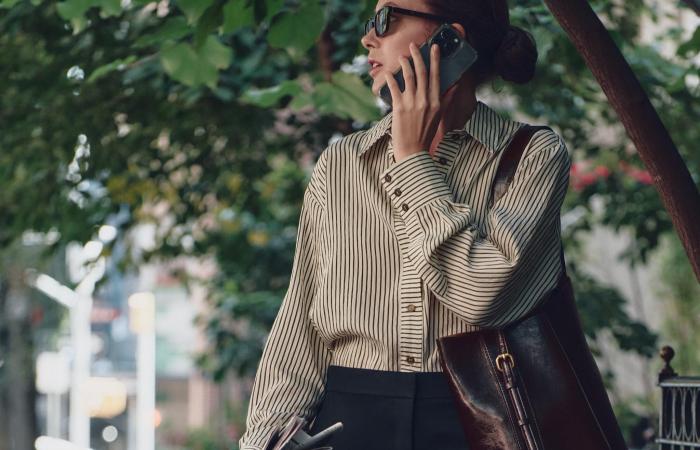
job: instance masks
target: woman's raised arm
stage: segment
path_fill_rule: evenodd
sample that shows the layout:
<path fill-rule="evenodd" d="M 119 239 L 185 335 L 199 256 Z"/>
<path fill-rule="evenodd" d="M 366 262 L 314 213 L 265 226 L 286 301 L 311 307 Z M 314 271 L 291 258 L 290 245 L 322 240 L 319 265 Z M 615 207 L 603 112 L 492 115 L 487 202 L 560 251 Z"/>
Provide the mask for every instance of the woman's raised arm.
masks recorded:
<path fill-rule="evenodd" d="M 382 173 L 382 183 L 393 205 L 404 220 L 410 241 L 408 255 L 426 285 L 446 307 L 469 323 L 480 326 L 499 326 L 516 320 L 529 312 L 547 291 L 555 287 L 561 272 L 560 253 L 560 209 L 567 189 L 571 162 L 565 143 L 559 135 L 549 130 L 534 135 L 521 160 L 508 190 L 493 206 L 485 220 L 483 237 L 474 224 L 472 205 L 454 202 L 451 191 L 432 158 L 426 151 L 410 155 Z M 402 193 L 399 197 L 395 194 L 397 187 Z"/>

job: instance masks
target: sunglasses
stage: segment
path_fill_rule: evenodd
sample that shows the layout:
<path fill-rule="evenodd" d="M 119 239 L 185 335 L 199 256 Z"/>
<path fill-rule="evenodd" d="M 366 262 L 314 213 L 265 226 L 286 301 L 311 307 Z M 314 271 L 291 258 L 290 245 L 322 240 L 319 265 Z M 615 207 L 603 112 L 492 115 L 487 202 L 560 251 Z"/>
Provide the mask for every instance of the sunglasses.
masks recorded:
<path fill-rule="evenodd" d="M 445 17 L 423 12 L 415 11 L 393 6 L 384 6 L 376 12 L 374 16 L 367 20 L 364 26 L 364 34 L 369 33 L 372 28 L 374 28 L 376 35 L 380 37 L 387 33 L 389 26 L 391 14 L 396 13 L 435 20 L 446 23 L 450 23 L 450 19 Z"/>

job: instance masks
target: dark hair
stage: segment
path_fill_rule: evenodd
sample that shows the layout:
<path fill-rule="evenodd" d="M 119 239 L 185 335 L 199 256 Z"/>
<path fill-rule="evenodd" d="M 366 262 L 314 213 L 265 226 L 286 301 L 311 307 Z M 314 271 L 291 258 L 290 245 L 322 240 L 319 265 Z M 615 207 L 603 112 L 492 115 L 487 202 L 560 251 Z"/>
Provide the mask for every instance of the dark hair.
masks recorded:
<path fill-rule="evenodd" d="M 518 84 L 524 84 L 533 79 L 538 55 L 535 40 L 529 32 L 519 27 L 510 24 L 507 0 L 424 0 L 434 14 L 454 18 L 453 22 L 460 23 L 465 29 L 468 41 L 478 53 L 478 59 L 470 69 L 478 86 L 499 76 L 503 79 Z"/>

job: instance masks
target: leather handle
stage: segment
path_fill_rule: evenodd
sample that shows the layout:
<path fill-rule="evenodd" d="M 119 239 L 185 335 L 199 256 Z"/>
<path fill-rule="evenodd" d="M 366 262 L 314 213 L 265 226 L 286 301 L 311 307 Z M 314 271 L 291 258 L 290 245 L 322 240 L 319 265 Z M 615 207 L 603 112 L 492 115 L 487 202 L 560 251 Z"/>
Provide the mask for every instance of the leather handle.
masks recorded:
<path fill-rule="evenodd" d="M 489 200 L 489 209 L 505 194 L 513 178 L 519 162 L 527 145 L 530 141 L 536 132 L 542 129 L 547 129 L 551 130 L 551 127 L 544 125 L 536 125 L 525 124 L 518 129 L 506 148 L 503 152 L 491 188 L 491 194 Z M 565 274 L 566 270 L 563 247 L 560 252 L 560 257 L 562 270 Z"/>
<path fill-rule="evenodd" d="M 518 164 L 527 145 L 535 133 L 541 129 L 552 129 L 548 126 L 542 125 L 537 126 L 526 124 L 517 130 L 501 157 L 492 186 L 489 204 L 489 208 L 501 198 L 507 190 L 509 185 L 513 178 Z"/>
<path fill-rule="evenodd" d="M 513 356 L 510 354 L 504 334 L 499 330 L 497 334 L 501 353 L 498 358 L 502 358 L 501 362 L 497 361 L 497 366 L 501 372 L 503 385 L 509 396 L 513 413 L 514 412 L 516 421 L 528 450 L 540 450 L 533 433 L 531 420 L 520 389 Z M 489 208 L 505 194 L 513 178 L 519 162 L 527 145 L 537 130 L 544 129 L 552 129 L 547 126 L 535 126 L 526 124 L 517 130 L 501 157 L 492 186 Z M 563 252 L 562 248 L 561 255 L 563 268 Z"/>

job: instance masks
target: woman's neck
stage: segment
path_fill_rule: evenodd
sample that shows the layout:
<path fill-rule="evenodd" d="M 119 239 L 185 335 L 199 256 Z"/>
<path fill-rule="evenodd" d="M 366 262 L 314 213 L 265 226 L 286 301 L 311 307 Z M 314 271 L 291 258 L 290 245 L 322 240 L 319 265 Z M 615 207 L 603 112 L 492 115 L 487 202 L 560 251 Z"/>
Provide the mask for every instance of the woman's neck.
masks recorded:
<path fill-rule="evenodd" d="M 434 155 L 445 134 L 453 130 L 462 128 L 471 116 L 476 106 L 477 101 L 474 90 L 470 83 L 466 82 L 459 82 L 445 92 L 441 101 L 441 118 L 429 151 L 430 155 Z"/>

